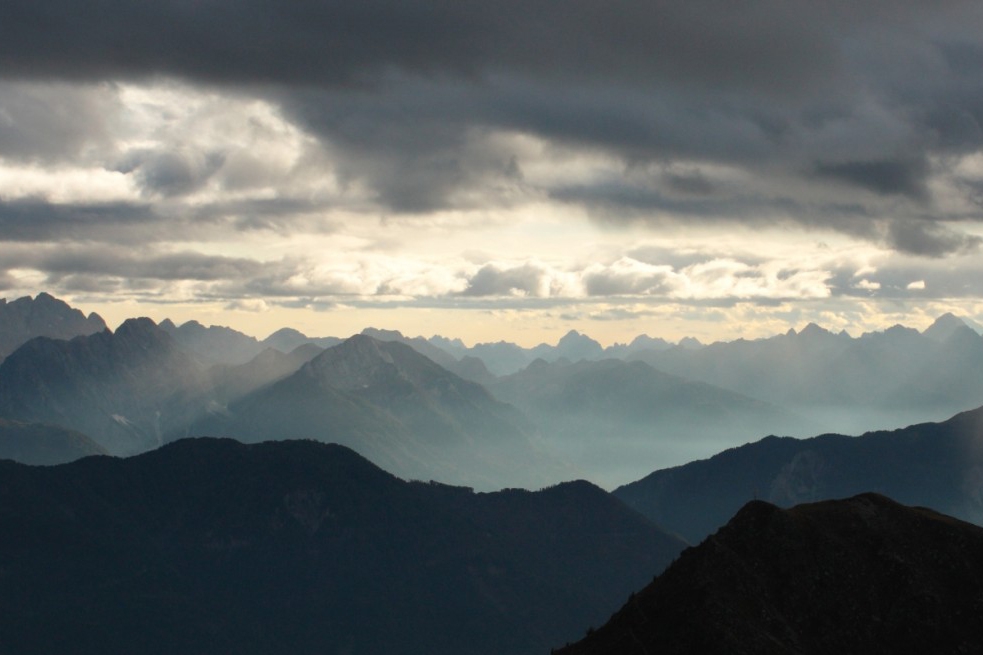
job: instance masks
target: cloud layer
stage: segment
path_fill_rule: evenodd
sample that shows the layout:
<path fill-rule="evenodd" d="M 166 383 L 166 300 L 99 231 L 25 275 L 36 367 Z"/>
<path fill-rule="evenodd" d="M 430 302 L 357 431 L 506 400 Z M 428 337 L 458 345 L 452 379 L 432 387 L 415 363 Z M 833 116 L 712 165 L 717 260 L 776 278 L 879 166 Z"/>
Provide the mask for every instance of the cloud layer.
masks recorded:
<path fill-rule="evenodd" d="M 243 307 L 280 302 L 396 302 L 425 304 L 584 302 L 753 302 L 850 298 L 911 299 L 978 298 L 976 257 L 983 242 L 983 8 L 975 2 L 686 2 L 390 2 L 137 2 L 122 0 L 86 4 L 13 0 L 0 6 L 0 246 L 0 285 L 13 291 L 37 286 L 151 297 L 196 297 Z"/>

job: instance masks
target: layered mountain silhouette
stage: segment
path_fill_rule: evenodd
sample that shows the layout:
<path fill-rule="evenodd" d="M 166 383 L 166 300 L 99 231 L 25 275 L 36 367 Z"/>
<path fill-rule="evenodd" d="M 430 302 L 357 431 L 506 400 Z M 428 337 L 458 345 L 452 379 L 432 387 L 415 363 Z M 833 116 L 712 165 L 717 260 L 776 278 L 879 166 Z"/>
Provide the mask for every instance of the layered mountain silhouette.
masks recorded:
<path fill-rule="evenodd" d="M 337 337 L 310 337 L 295 329 L 291 328 L 281 328 L 267 337 L 261 342 L 264 347 L 271 347 L 286 353 L 290 352 L 301 346 L 308 344 L 312 344 L 323 349 L 330 348 L 340 343 L 344 340 Z"/>
<path fill-rule="evenodd" d="M 749 503 L 724 527 L 697 547 L 686 551 L 669 569 L 636 595 L 603 626 L 572 647 L 559 650 L 564 655 L 702 654 L 763 653 L 808 655 L 832 653 L 901 654 L 982 652 L 983 648 L 983 529 L 926 509 L 905 507 L 877 494 L 865 494 L 845 500 L 829 501 L 783 510 L 759 500 Z"/>
<path fill-rule="evenodd" d="M 131 455 L 160 445 L 168 433 L 181 427 L 205 409 L 211 385 L 202 366 L 149 319 L 128 319 L 114 333 L 107 330 L 67 341 L 38 337 L 23 345 L 0 364 L 0 416 L 15 420 L 53 424 L 81 432 L 114 455 Z"/>
<path fill-rule="evenodd" d="M 660 370 L 712 384 L 790 409 L 813 418 L 834 430 L 854 433 L 872 429 L 901 426 L 925 420 L 938 420 L 983 404 L 983 337 L 965 321 L 945 314 L 922 333 L 902 325 L 852 338 L 844 332 L 834 334 L 812 323 L 802 330 L 765 339 L 720 342 L 695 350 L 680 348 L 637 352 L 630 357 L 646 362 Z"/>
<path fill-rule="evenodd" d="M 482 384 L 486 384 L 494 380 L 494 376 L 489 372 L 483 361 L 475 357 L 466 355 L 459 358 L 421 337 L 409 338 L 394 330 L 385 330 L 373 328 L 365 328 L 361 334 L 374 338 L 380 341 L 396 341 L 407 345 L 449 371 L 465 379 Z"/>
<path fill-rule="evenodd" d="M 40 293 L 35 298 L 23 297 L 10 302 L 0 297 L 0 361 L 29 340 L 41 336 L 59 339 L 69 339 L 76 336 L 92 334 L 106 329 L 106 325 L 101 317 L 94 313 L 87 315 L 46 293 Z"/>
<path fill-rule="evenodd" d="M 292 328 L 282 328 L 261 341 L 253 337 L 228 327 L 212 325 L 207 327 L 196 321 L 188 321 L 178 326 L 167 318 L 159 324 L 160 328 L 169 334 L 178 344 L 208 362 L 229 365 L 240 365 L 248 362 L 259 355 L 265 350 L 272 348 L 285 354 L 305 345 L 313 345 L 322 349 L 339 344 L 341 339 L 330 337 L 317 338 L 308 336 Z"/>
<path fill-rule="evenodd" d="M 311 438 L 350 446 L 384 468 L 404 477 L 461 483 L 488 488 L 506 486 L 536 486 L 568 477 L 569 471 L 533 445 L 534 429 L 522 415 L 512 407 L 493 398 L 482 386 L 458 377 L 401 342 L 378 340 L 366 335 L 355 335 L 336 347 L 325 350 L 288 377 L 256 391 L 202 418 L 191 427 L 188 434 L 230 436 L 249 442 L 271 438 Z"/>
<path fill-rule="evenodd" d="M 91 457 L 58 467 L 31 467 L 0 460 L 0 628 L 4 652 L 143 653 L 272 653 L 535 654 L 582 634 L 583 626 L 602 621 L 636 588 L 662 570 L 684 545 L 588 482 L 566 483 L 537 493 L 515 490 L 480 495 L 460 487 L 400 481 L 344 447 L 305 441 L 285 441 L 246 445 L 231 440 L 188 439 L 130 459 Z"/>
<path fill-rule="evenodd" d="M 286 353 L 271 347 L 266 348 L 246 363 L 234 366 L 220 365 L 210 368 L 209 373 L 215 387 L 214 392 L 216 401 L 220 403 L 230 403 L 256 390 L 269 385 L 294 373 L 303 365 L 324 351 L 324 349 L 309 342 Z"/>
<path fill-rule="evenodd" d="M 533 420 L 554 449 L 564 453 L 599 483 L 612 486 L 650 472 L 653 462 L 685 462 L 773 431 L 785 434 L 814 434 L 820 430 L 817 425 L 770 404 L 710 385 L 663 373 L 642 362 L 607 359 L 572 363 L 565 359 L 549 363 L 539 360 L 520 372 L 498 379 L 488 387 L 500 400 L 513 404 Z"/>
<path fill-rule="evenodd" d="M 983 403 L 983 340 L 975 323 L 945 314 L 922 333 L 901 326 L 855 338 L 814 325 L 771 338 L 700 346 L 685 339 L 675 346 L 651 336 L 605 349 L 585 335 L 572 331 L 555 344 L 524 348 L 504 342 L 467 347 L 458 339 L 406 337 L 393 330 L 367 329 L 361 337 L 406 345 L 433 365 L 383 368 L 371 358 L 355 358 L 348 371 L 357 379 L 359 365 L 393 373 L 361 388 L 346 386 L 326 372 L 346 358 L 326 355 L 327 369 L 303 368 L 327 346 L 353 349 L 335 338 L 313 339 L 286 327 L 261 341 L 229 328 L 133 319 L 112 333 L 105 329 L 70 340 L 48 337 L 23 343 L 0 368 L 0 416 L 11 420 L 54 425 L 85 434 L 112 454 L 130 455 L 184 436 L 219 434 L 254 440 L 276 435 L 342 441 L 402 475 L 494 488 L 510 484 L 536 486 L 572 477 L 588 477 L 609 486 L 767 434 L 802 436 L 832 430 L 849 433 L 943 418 Z M 104 325 L 96 315 L 86 316 L 46 294 L 0 304 L 0 323 L 9 327 L 1 335 L 71 334 Z M 433 373 L 425 380 L 412 377 L 425 369 Z M 737 509 L 730 505 L 720 521 Z M 493 391 L 493 398 L 474 381 Z"/>
<path fill-rule="evenodd" d="M 908 504 L 924 506 L 983 525 L 983 407 L 956 415 L 945 422 L 920 424 L 897 430 L 873 432 L 857 437 L 830 434 L 803 440 L 771 437 L 723 452 L 710 458 L 659 471 L 615 490 L 613 494 L 661 525 L 696 543 L 725 523 L 744 503 L 757 498 L 787 507 L 799 503 L 849 496 L 866 491 L 878 492 Z"/>
<path fill-rule="evenodd" d="M 432 337 L 428 342 L 459 359 L 472 357 L 482 361 L 489 371 L 496 376 L 510 375 L 525 368 L 538 359 L 549 362 L 564 359 L 574 361 L 599 359 L 605 356 L 605 350 L 597 341 L 572 329 L 554 345 L 543 343 L 531 348 L 525 348 L 509 342 L 479 343 L 468 349 L 458 340 L 451 340 L 438 336 Z"/>
<path fill-rule="evenodd" d="M 36 423 L 25 423 L 0 418 L 0 459 L 9 459 L 30 465 L 53 465 L 69 462 L 90 455 L 106 454 L 105 450 L 85 435 L 59 426 Z"/>

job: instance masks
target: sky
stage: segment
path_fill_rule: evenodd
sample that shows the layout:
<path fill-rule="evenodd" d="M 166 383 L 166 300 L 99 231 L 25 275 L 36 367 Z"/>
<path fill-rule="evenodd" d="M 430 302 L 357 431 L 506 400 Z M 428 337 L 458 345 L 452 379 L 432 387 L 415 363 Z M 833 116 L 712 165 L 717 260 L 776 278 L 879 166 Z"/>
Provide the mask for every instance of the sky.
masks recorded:
<path fill-rule="evenodd" d="M 0 296 L 10 298 L 46 291 L 114 323 L 135 315 L 226 325 L 260 337 L 288 324 L 313 336 L 345 336 L 370 325 L 416 335 L 444 334 L 471 342 L 507 340 L 531 346 L 577 328 L 607 345 L 641 334 L 708 341 L 770 335 L 813 322 L 855 334 L 900 323 L 922 328 L 947 310 L 983 322 L 983 3 L 884 1 L 517 1 L 133 0 L 4 0 L 0 5 Z"/>

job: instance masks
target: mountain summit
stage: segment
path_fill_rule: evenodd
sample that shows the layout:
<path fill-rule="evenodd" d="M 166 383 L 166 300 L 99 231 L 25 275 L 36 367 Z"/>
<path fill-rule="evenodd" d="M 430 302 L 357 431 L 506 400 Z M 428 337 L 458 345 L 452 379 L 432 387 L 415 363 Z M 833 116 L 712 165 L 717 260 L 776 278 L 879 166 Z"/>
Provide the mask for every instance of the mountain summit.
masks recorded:
<path fill-rule="evenodd" d="M 379 340 L 360 333 L 318 355 L 290 376 L 230 404 L 224 412 L 212 414 L 193 427 L 193 435 L 228 435 L 247 441 L 281 438 L 311 438 L 344 444 L 400 476 L 469 484 L 490 488 L 505 486 L 538 486 L 561 479 L 568 472 L 533 446 L 531 425 L 515 408 L 495 400 L 482 386 L 451 373 L 404 343 Z"/>

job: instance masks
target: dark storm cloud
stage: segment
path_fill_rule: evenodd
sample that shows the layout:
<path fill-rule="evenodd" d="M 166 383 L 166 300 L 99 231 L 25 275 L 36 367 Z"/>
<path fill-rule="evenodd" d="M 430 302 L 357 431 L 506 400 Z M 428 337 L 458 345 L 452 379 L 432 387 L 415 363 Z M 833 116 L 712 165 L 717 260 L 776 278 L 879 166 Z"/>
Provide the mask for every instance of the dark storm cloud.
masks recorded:
<path fill-rule="evenodd" d="M 267 231 L 282 233 L 295 233 L 307 230 L 326 233 L 334 230 L 333 224 L 319 219 L 316 215 L 328 205 L 306 199 L 282 198 L 207 203 L 194 207 L 179 205 L 177 210 L 160 207 L 152 203 L 117 202 L 105 203 L 56 203 L 32 199 L 0 201 L 0 241 L 25 242 L 69 242 L 80 241 L 137 246 L 158 241 L 195 239 L 205 241 L 227 239 L 229 229 L 242 232 Z"/>
<path fill-rule="evenodd" d="M 931 257 L 940 257 L 953 253 L 964 253 L 977 251 L 983 243 L 980 237 L 959 233 L 940 225 L 925 221 L 891 221 L 887 227 L 887 242 L 898 251 Z"/>
<path fill-rule="evenodd" d="M 263 263 L 249 259 L 210 255 L 187 251 L 174 253 L 161 253 L 152 248 L 144 248 L 123 252 L 110 246 L 25 247 L 18 245 L 0 248 L 0 253 L 6 266 L 13 268 L 30 268 L 46 272 L 52 283 L 60 283 L 67 278 L 125 278 L 131 280 L 184 280 L 201 281 L 238 280 L 258 276 L 264 269 Z"/>
<path fill-rule="evenodd" d="M 111 0 L 95 3 L 11 0 L 0 5 L 0 75 L 10 78 L 97 81 L 172 76 L 203 84 L 218 83 L 271 98 L 336 156 L 339 181 L 365 185 L 384 210 L 406 212 L 505 205 L 523 194 L 538 194 L 589 207 L 625 208 L 637 219 L 724 217 L 742 222 L 791 221 L 877 239 L 906 251 L 934 255 L 960 251 L 970 238 L 928 227 L 917 235 L 906 222 L 916 215 L 946 220 L 930 192 L 935 160 L 983 148 L 983 7 L 976 2 L 811 2 L 804 0 L 657 2 L 630 0 L 458 2 L 214 0 L 208 2 Z M 602 153 L 631 165 L 680 161 L 688 166 L 723 165 L 742 171 L 756 187 L 739 194 L 726 191 L 709 175 L 666 174 L 652 186 L 565 182 L 540 188 L 522 176 L 522 160 L 494 137 L 503 133 L 529 134 L 559 146 Z M 208 182 L 215 165 L 166 152 L 132 169 L 143 190 L 153 197 L 174 198 Z M 11 151 L 41 152 L 45 144 L 32 146 L 20 118 Z M 886 232 L 876 221 L 903 221 Z"/>
<path fill-rule="evenodd" d="M 0 202 L 0 241 L 62 241 L 85 240 L 101 237 L 113 240 L 120 239 L 122 233 L 136 227 L 143 238 L 147 236 L 145 229 L 161 220 L 148 205 L 128 203 L 77 204 L 55 204 L 44 201 L 28 199 Z"/>
<path fill-rule="evenodd" d="M 819 164 L 816 168 L 818 174 L 843 181 L 884 195 L 903 195 L 917 200 L 924 198 L 926 192 L 925 183 L 929 169 L 928 162 L 922 158 L 914 160 L 855 161 L 833 164 Z"/>
<path fill-rule="evenodd" d="M 340 84 L 363 83 L 390 69 L 433 75 L 477 76 L 495 68 L 527 71 L 542 76 L 649 78 L 654 75 L 686 83 L 690 80 L 758 90 L 796 91 L 835 66 L 833 45 L 816 25 L 817 12 L 811 3 L 768 1 L 739 6 L 719 0 L 685 3 L 573 0 L 560 4 L 544 0 L 460 1 L 451 3 L 368 0 L 360 2 L 303 0 L 287 3 L 270 0 L 191 2 L 168 0 L 151 3 L 116 0 L 81 5 L 67 0 L 40 2 L 12 0 L 0 7 L 0 64 L 7 75 L 103 78 L 163 73 L 211 81 Z"/>

